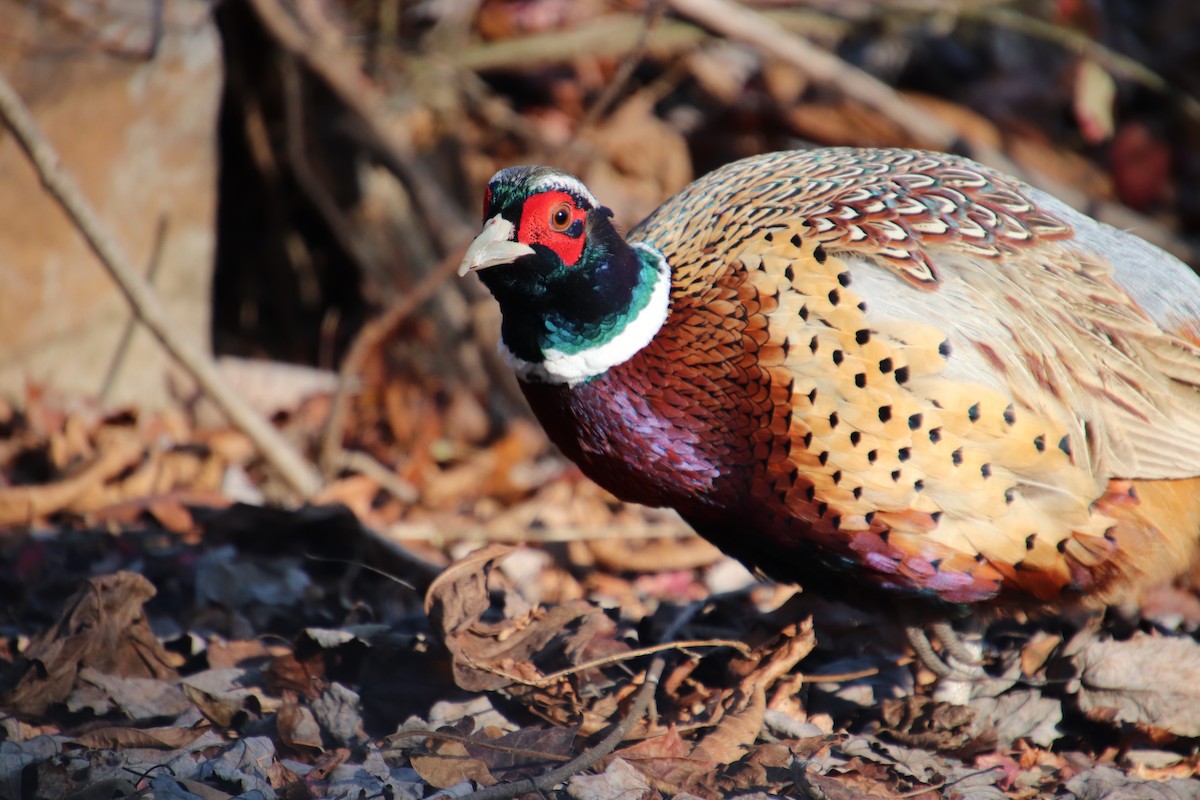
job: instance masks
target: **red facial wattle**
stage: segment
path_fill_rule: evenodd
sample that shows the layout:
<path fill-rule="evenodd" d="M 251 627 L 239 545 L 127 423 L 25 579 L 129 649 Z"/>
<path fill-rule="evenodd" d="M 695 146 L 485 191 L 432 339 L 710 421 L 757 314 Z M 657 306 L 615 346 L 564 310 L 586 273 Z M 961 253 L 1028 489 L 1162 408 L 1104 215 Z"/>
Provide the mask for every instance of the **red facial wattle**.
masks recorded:
<path fill-rule="evenodd" d="M 540 244 L 553 250 L 567 266 L 572 266 L 579 260 L 584 246 L 583 225 L 587 211 L 578 207 L 572 195 L 561 191 L 546 191 L 532 196 L 524 203 L 517 241 L 529 245 Z"/>

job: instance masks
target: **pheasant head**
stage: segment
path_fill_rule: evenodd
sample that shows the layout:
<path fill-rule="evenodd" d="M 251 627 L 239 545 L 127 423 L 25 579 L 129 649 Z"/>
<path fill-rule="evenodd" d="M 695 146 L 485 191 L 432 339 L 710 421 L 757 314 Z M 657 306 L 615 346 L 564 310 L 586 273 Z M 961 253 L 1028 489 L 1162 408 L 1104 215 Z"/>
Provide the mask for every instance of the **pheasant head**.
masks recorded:
<path fill-rule="evenodd" d="M 633 356 L 651 340 L 666 320 L 670 289 L 670 272 L 660 253 L 649 245 L 626 243 L 611 221 L 612 215 L 577 178 L 547 167 L 525 166 L 501 170 L 488 183 L 484 204 L 484 228 L 466 252 L 459 274 L 475 271 L 497 300 L 503 315 L 501 334 L 502 348 L 523 381 L 572 385 L 588 382 Z"/>

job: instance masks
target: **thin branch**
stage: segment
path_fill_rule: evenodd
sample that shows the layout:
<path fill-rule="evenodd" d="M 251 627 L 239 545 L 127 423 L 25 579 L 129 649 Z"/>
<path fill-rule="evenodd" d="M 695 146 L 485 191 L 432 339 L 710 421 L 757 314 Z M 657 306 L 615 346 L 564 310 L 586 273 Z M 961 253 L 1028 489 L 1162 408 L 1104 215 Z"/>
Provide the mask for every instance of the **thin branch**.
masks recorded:
<path fill-rule="evenodd" d="M 457 734 L 441 731 L 414 730 L 400 732 L 390 735 L 387 739 L 389 743 L 408 738 L 419 738 L 430 740 L 459 743 L 468 746 L 499 753 L 503 753 L 521 757 L 527 760 L 536 760 L 563 762 L 569 760 L 565 754 L 542 751 L 519 747 L 505 746 L 493 740 L 484 740 L 474 736 Z"/>
<path fill-rule="evenodd" d="M 581 772 L 590 768 L 613 751 L 650 709 L 658 686 L 667 665 L 667 653 L 661 653 L 654 658 L 646 672 L 645 682 L 637 693 L 626 715 L 600 742 L 571 761 L 536 778 L 496 785 L 460 796 L 455 800 L 508 800 L 528 792 L 545 792 Z M 662 639 L 668 642 L 676 637 L 683 628 L 703 607 L 704 601 L 697 601 L 690 604 L 679 613 L 664 633 Z"/>
<path fill-rule="evenodd" d="M 349 388 L 360 374 L 367 357 L 391 337 L 410 315 L 435 293 L 437 289 L 457 271 L 461 257 L 457 252 L 446 258 L 431 272 L 425 275 L 413 289 L 383 315 L 362 327 L 343 360 L 339 373 L 339 386 L 334 396 L 330 414 L 325 426 L 320 452 L 319 462 L 327 474 L 341 465 L 342 439 L 348 407 Z"/>
<path fill-rule="evenodd" d="M 276 0 L 249 0 L 249 4 L 275 43 L 305 66 L 349 111 L 355 122 L 346 132 L 365 148 L 407 187 L 422 218 L 429 224 L 431 236 L 443 256 L 466 244 L 475 232 L 458 206 L 429 171 L 411 151 L 408 143 L 399 139 L 392 130 L 384 126 L 381 110 L 385 104 L 380 92 L 362 72 L 343 55 L 330 47 L 323 37 L 310 35 Z"/>
<path fill-rule="evenodd" d="M 659 23 L 665 9 L 664 0 L 649 0 L 645 10 L 642 28 L 634 45 L 621 61 L 616 71 L 599 96 L 585 112 L 576 127 L 577 132 L 585 130 L 601 119 L 608 112 L 628 83 L 637 67 L 644 58 L 651 33 Z"/>
<path fill-rule="evenodd" d="M 295 57 L 286 57 L 280 60 L 284 105 L 286 154 L 294 178 L 333 236 L 339 247 L 355 264 L 361 275 L 376 274 L 379 270 L 364 250 L 357 233 L 349 223 L 345 214 L 331 195 L 327 187 L 317 175 L 308 156 L 309 146 L 305 138 L 306 101 L 300 69 Z"/>
<path fill-rule="evenodd" d="M 509 680 L 517 684 L 538 688 L 544 688 L 569 675 L 618 663 L 665 651 L 685 651 L 698 648 L 727 648 L 736 650 L 746 657 L 753 651 L 749 645 L 738 641 L 726 639 L 673 641 L 636 649 L 571 666 L 535 679 L 526 678 L 481 664 L 472 664 L 475 668 Z"/>
<path fill-rule="evenodd" d="M 107 405 L 111 397 L 122 368 L 129 355 L 134 335 L 138 327 L 138 318 L 136 314 L 131 314 L 123 326 L 120 337 L 114 351 L 100 389 L 99 396 L 102 404 Z M 162 264 L 162 252 L 167 237 L 168 223 L 166 216 L 161 216 L 156 226 L 147 273 L 145 280 L 152 288 Z"/>
<path fill-rule="evenodd" d="M 1200 262 L 1200 254 L 1162 224 L 1117 204 L 1092 201 L 1077 189 L 1021 167 L 994 147 L 971 139 L 958 127 L 943 121 L 907 101 L 901 94 L 869 74 L 786 30 L 768 18 L 731 0 L 669 0 L 674 10 L 731 39 L 744 42 L 771 56 L 788 62 L 847 96 L 886 117 L 927 148 L 961 152 L 980 162 L 1024 180 L 1098 220 L 1120 229 L 1136 231 L 1139 236 L 1190 263 Z"/>
<path fill-rule="evenodd" d="M 570 761 L 537 777 L 495 785 L 463 795 L 459 795 L 456 800 L 508 800 L 529 792 L 545 792 L 581 772 L 590 768 L 613 751 L 646 713 L 652 702 L 666 665 L 666 656 L 658 655 L 648 669 L 644 683 L 637 693 L 625 717 L 598 743 Z"/>
<path fill-rule="evenodd" d="M 880 667 L 871 667 L 853 671 L 838 673 L 814 674 L 804 674 L 800 676 L 801 682 L 805 684 L 826 683 L 837 683 L 848 682 L 876 676 L 882 672 Z M 905 656 L 894 662 L 894 666 L 904 666 L 912 662 L 914 658 Z"/>
<path fill-rule="evenodd" d="M 72 175 L 62 166 L 56 150 L 39 127 L 21 98 L 4 77 L 0 75 L 0 118 L 9 128 L 35 168 L 44 187 L 57 201 L 116 283 L 149 331 L 188 373 L 229 419 L 252 440 L 264 459 L 274 467 L 289 486 L 302 497 L 309 498 L 319 490 L 322 482 L 319 473 L 282 435 L 261 416 L 224 380 L 211 356 L 194 347 L 177 333 L 153 290 L 131 262 L 80 190 Z"/>
<path fill-rule="evenodd" d="M 774 21 L 732 0 L 668 0 L 675 11 L 732 40 L 744 42 L 771 56 L 796 66 L 818 81 L 835 88 L 845 95 L 884 115 L 925 147 L 951 151 L 960 137 L 957 129 L 909 103 L 893 89 L 864 71 L 804 39 L 789 33 Z"/>
<path fill-rule="evenodd" d="M 645 28 L 645 14 L 618 12 L 593 20 L 582 26 L 475 44 L 457 52 L 438 55 L 458 68 L 476 71 L 519 68 L 573 61 L 582 55 L 610 57 L 619 57 L 635 48 Z M 696 25 L 680 19 L 662 19 L 648 34 L 645 46 L 646 54 L 657 59 L 663 59 L 689 50 L 711 38 L 710 34 Z M 761 14 L 787 30 L 819 38 L 839 38 L 852 29 L 852 25 L 834 17 L 807 9 L 786 8 L 782 9 L 764 9 Z"/>

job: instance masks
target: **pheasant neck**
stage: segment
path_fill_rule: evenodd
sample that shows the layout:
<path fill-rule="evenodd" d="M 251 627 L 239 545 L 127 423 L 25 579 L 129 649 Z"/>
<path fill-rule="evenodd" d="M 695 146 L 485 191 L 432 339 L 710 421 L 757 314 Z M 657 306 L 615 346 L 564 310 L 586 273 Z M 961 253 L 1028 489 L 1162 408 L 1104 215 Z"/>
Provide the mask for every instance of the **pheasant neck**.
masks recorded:
<path fill-rule="evenodd" d="M 505 313 L 500 347 L 519 377 L 526 382 L 578 385 L 604 374 L 607 370 L 628 360 L 651 341 L 665 322 L 669 309 L 670 269 L 660 252 L 645 244 L 634 243 L 615 253 L 597 267 L 579 271 L 580 281 L 558 289 L 554 296 L 519 314 Z"/>

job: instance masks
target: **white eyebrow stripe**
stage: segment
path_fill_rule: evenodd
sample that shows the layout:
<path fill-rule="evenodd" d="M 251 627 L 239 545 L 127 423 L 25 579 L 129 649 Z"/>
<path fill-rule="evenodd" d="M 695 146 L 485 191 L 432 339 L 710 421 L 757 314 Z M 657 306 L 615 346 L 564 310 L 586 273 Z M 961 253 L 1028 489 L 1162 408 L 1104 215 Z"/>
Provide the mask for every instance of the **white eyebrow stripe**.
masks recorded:
<path fill-rule="evenodd" d="M 593 207 L 600 208 L 600 203 L 582 182 L 572 179 L 568 176 L 551 174 L 539 179 L 533 184 L 533 188 L 538 191 L 559 190 L 580 198 L 586 199 Z"/>

